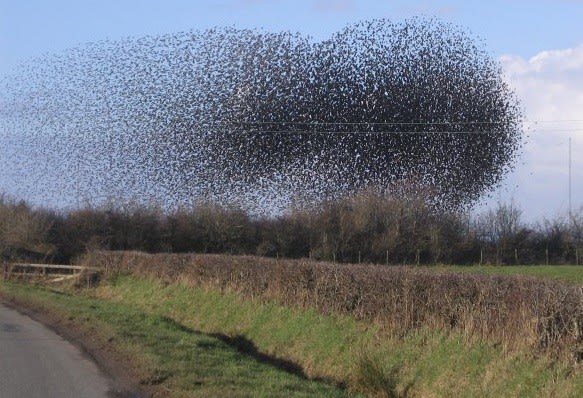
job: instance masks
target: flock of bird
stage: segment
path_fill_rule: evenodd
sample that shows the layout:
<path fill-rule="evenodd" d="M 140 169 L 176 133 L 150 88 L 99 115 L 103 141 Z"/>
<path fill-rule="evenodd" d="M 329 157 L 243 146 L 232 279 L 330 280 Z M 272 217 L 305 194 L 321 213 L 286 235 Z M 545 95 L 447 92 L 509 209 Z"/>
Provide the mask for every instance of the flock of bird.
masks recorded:
<path fill-rule="evenodd" d="M 463 30 L 435 20 L 413 19 L 398 23 L 382 20 L 355 23 L 320 42 L 296 33 L 224 28 L 91 43 L 56 54 L 48 54 L 24 63 L 15 73 L 0 80 L 0 191 L 35 202 L 75 205 L 112 200 L 157 203 L 166 207 L 187 206 L 200 200 L 239 205 L 256 212 L 277 211 L 299 204 L 314 203 L 371 187 L 392 195 L 421 194 L 432 203 L 443 208 L 466 207 L 496 186 L 512 167 L 521 146 L 521 111 L 516 97 L 504 81 L 499 66 L 475 40 Z"/>

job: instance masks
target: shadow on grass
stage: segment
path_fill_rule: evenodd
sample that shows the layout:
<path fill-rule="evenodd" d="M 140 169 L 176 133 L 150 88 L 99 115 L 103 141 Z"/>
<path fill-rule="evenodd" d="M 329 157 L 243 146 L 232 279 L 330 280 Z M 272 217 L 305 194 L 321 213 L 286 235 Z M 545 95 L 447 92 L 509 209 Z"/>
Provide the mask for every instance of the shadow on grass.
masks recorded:
<path fill-rule="evenodd" d="M 306 380 L 317 381 L 335 385 L 342 389 L 346 388 L 345 383 L 339 383 L 336 381 L 319 378 L 312 378 L 308 377 L 300 365 L 290 360 L 276 357 L 259 351 L 254 342 L 242 335 L 231 336 L 220 333 L 204 333 L 187 327 L 166 316 L 163 316 L 159 319 L 170 328 L 190 334 L 205 336 L 216 339 L 237 350 L 238 352 L 255 360 Z M 211 343 L 208 348 L 213 348 Z"/>
<path fill-rule="evenodd" d="M 234 348 L 241 353 L 253 358 L 259 362 L 268 364 L 286 372 L 300 377 L 308 380 L 308 378 L 301 366 L 300 366 L 292 361 L 285 359 L 279 358 L 260 352 L 252 341 L 241 335 L 231 336 L 219 333 L 216 333 L 208 335 L 222 341 L 228 345 Z"/>

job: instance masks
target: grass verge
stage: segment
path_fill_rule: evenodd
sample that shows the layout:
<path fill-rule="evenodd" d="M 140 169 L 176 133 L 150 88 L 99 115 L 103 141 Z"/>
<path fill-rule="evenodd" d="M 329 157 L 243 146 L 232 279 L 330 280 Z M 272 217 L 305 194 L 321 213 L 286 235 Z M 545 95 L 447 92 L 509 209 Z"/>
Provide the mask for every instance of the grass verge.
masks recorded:
<path fill-rule="evenodd" d="M 53 291 L 37 286 L 3 283 L 0 287 L 0 293 L 4 298 L 39 311 L 50 312 L 62 322 L 67 322 L 73 326 L 81 329 L 94 340 L 98 340 L 110 350 L 117 350 L 133 368 L 133 374 L 143 389 L 153 396 L 188 397 L 346 397 L 350 394 L 335 386 L 308 379 L 291 362 L 273 361 L 267 356 L 259 354 L 252 343 L 242 338 L 229 338 L 223 335 L 203 333 L 179 323 L 167 316 L 141 308 L 130 302 L 110 301 Z"/>
<path fill-rule="evenodd" d="M 583 379 L 580 371 L 565 364 L 519 352 L 508 353 L 498 346 L 468 341 L 457 334 L 423 328 L 399 338 L 387 336 L 371 322 L 358 322 L 347 316 L 325 316 L 308 309 L 293 309 L 273 303 L 207 288 L 128 277 L 116 277 L 96 288 L 79 290 L 74 294 L 60 294 L 40 288 L 13 284 L 2 285 L 0 291 L 3 295 L 29 301 L 66 314 L 84 324 L 96 325 L 102 337 L 134 356 L 141 382 L 171 396 L 346 396 L 349 392 L 313 380 L 318 379 L 347 386 L 347 390 L 380 397 L 546 397 L 583 397 Z"/>

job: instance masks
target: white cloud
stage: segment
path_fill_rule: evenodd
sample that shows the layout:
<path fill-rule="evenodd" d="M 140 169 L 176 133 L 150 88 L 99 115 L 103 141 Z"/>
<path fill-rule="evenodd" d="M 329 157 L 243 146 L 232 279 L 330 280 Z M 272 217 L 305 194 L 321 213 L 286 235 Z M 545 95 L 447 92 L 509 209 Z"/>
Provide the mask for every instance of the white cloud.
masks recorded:
<path fill-rule="evenodd" d="M 568 190 L 569 182 L 568 171 L 569 137 L 572 142 L 572 203 L 574 209 L 583 206 L 583 43 L 576 48 L 543 51 L 528 59 L 516 56 L 505 56 L 500 59 L 506 78 L 521 101 L 527 121 L 526 126 L 528 136 L 521 163 L 507 181 L 504 188 L 495 195 L 496 199 L 507 200 L 512 196 L 525 211 L 525 216 L 532 220 L 564 214 L 568 211 Z"/>

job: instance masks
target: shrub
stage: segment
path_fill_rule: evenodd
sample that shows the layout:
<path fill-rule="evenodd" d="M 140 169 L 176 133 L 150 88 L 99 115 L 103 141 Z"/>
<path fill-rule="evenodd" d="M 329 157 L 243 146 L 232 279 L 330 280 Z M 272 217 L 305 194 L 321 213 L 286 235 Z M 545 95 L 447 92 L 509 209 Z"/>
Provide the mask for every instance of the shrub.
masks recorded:
<path fill-rule="evenodd" d="M 54 255 L 56 248 L 49 241 L 49 231 L 51 230 L 54 220 L 54 216 L 51 212 L 38 210 L 34 210 L 23 202 L 14 202 L 0 195 L 0 260 L 13 260 L 46 261 Z"/>
<path fill-rule="evenodd" d="M 583 347 L 583 289 L 558 282 L 527 277 L 494 276 L 432 272 L 418 268 L 331 264 L 302 260 L 275 260 L 257 257 L 243 256 L 157 254 L 151 255 L 135 252 L 92 252 L 84 261 L 90 265 L 102 267 L 107 275 L 125 273 L 162 280 L 168 283 L 180 282 L 217 289 L 237 292 L 246 296 L 278 301 L 286 305 L 315 308 L 323 313 L 349 314 L 357 319 L 366 319 L 384 327 L 390 334 L 403 335 L 423 327 L 433 327 L 461 332 L 471 339 L 486 340 L 501 344 L 510 349 L 523 347 L 554 353 L 567 353 L 575 358 Z"/>

